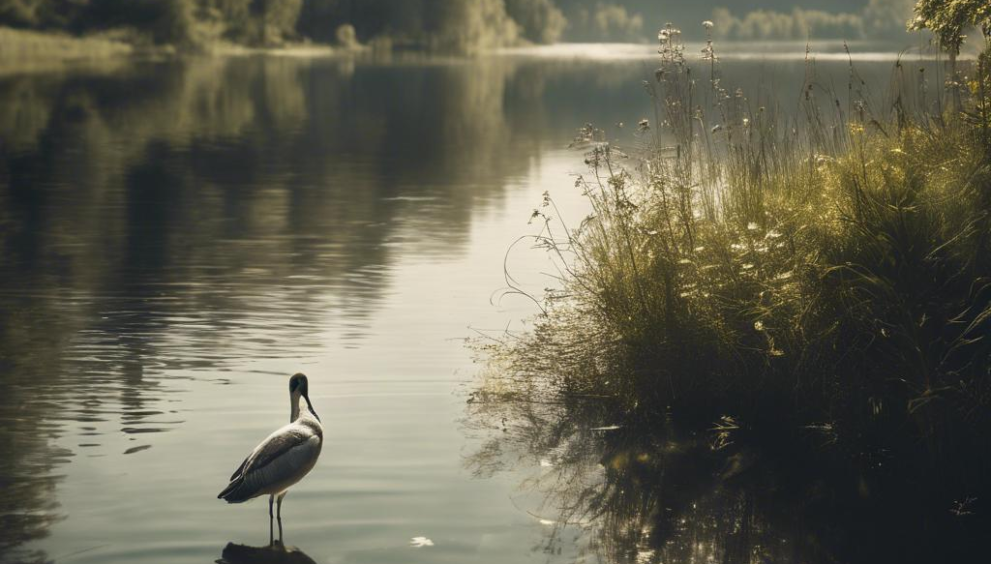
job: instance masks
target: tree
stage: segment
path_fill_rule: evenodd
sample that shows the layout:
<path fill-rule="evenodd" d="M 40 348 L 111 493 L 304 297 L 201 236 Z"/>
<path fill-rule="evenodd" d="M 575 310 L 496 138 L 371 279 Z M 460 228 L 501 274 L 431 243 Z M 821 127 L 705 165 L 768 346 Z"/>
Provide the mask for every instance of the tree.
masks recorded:
<path fill-rule="evenodd" d="M 954 57 L 959 54 L 968 29 L 972 27 L 980 27 L 986 42 L 991 42 L 991 3 L 987 0 L 918 0 L 915 9 L 915 19 L 909 28 L 917 30 L 924 29 L 931 30 L 939 40 L 941 47 L 945 49 Z"/>
<path fill-rule="evenodd" d="M 302 8 L 302 0 L 256 0 L 257 8 L 261 13 L 262 25 L 262 43 L 266 45 L 279 45 L 283 40 L 296 34 L 296 24 Z"/>
<path fill-rule="evenodd" d="M 491 49 L 513 44 L 517 40 L 518 26 L 507 14 L 502 0 L 427 0 L 424 12 L 427 16 L 425 23 L 426 30 L 430 36 L 430 48 L 434 50 L 473 55 Z"/>
<path fill-rule="evenodd" d="M 40 0 L 0 0 L 0 22 L 19 27 L 32 27 L 38 24 L 38 15 Z"/>
<path fill-rule="evenodd" d="M 873 35 L 895 36 L 904 34 L 906 25 L 911 18 L 916 0 L 870 0 L 862 13 L 866 31 Z"/>
<path fill-rule="evenodd" d="M 507 13 L 522 29 L 523 34 L 526 39 L 538 43 L 548 44 L 558 42 L 568 23 L 562 11 L 556 7 L 552 0 L 506 0 L 505 4 Z"/>

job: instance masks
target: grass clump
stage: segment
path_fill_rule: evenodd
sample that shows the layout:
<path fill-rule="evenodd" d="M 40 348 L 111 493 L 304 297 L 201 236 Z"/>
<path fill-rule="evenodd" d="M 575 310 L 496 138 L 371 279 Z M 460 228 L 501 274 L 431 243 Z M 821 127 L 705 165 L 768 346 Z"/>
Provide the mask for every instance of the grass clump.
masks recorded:
<path fill-rule="evenodd" d="M 546 228 L 537 239 L 561 262 L 563 289 L 545 296 L 544 311 L 529 334 L 511 336 L 487 349 L 499 368 L 475 397 L 566 405 L 583 397 L 608 407 L 610 423 L 658 429 L 673 423 L 703 432 L 730 418 L 734 434 L 786 449 L 808 444 L 833 463 L 860 462 L 869 477 L 896 467 L 912 480 L 939 478 L 943 506 L 985 488 L 991 457 L 984 438 L 991 429 L 991 165 L 984 128 L 961 116 L 980 114 L 985 101 L 974 89 L 952 93 L 960 106 L 905 85 L 899 63 L 887 100 L 880 103 L 857 90 L 854 68 L 846 101 L 818 85 L 812 72 L 801 93 L 799 120 L 770 104 L 757 105 L 721 85 L 718 60 L 711 44 L 705 49 L 702 77 L 686 61 L 674 28 L 661 30 L 661 66 L 646 85 L 655 102 L 655 118 L 639 125 L 645 146 L 626 155 L 590 126 L 581 131 L 574 145 L 585 149 L 590 172 L 575 182 L 591 203 L 592 213 L 574 229 L 545 217 Z"/>

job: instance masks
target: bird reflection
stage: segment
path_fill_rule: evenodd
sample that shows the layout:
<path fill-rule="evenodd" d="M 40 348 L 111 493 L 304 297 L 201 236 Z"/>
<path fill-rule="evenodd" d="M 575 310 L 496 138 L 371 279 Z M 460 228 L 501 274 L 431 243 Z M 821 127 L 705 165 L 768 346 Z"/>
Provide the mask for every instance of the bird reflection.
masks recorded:
<path fill-rule="evenodd" d="M 284 545 L 279 542 L 275 542 L 267 546 L 255 547 L 232 543 L 228 543 L 222 552 L 221 558 L 215 564 L 316 564 L 315 561 L 298 548 Z"/>

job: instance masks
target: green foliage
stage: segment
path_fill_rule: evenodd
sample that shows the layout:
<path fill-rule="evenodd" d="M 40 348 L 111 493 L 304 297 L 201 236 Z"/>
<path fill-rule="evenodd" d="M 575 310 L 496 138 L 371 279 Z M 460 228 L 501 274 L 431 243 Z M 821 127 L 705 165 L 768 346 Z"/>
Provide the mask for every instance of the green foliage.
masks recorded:
<path fill-rule="evenodd" d="M 550 44 L 559 41 L 568 23 L 562 11 L 555 6 L 553 0 L 506 0 L 506 10 L 509 15 L 522 29 L 522 33 L 525 38 L 536 43 Z"/>
<path fill-rule="evenodd" d="M 840 13 L 836 14 L 815 10 L 794 9 L 791 13 L 786 13 L 762 10 L 751 12 L 740 18 L 733 16 L 731 12 L 723 7 L 713 11 L 714 31 L 719 37 L 741 40 L 752 40 L 826 38 L 836 38 L 859 39 L 865 37 L 865 25 L 861 15 Z"/>
<path fill-rule="evenodd" d="M 911 29 L 929 29 L 936 35 L 942 47 L 954 55 L 959 53 L 969 28 L 980 26 L 986 41 L 991 41 L 991 4 L 985 0 L 919 0 L 915 8 L 915 19 L 911 25 Z"/>
<path fill-rule="evenodd" d="M 474 54 L 514 43 L 518 36 L 518 27 L 507 14 L 502 0 L 435 0 L 426 2 L 432 9 L 427 12 L 423 29 L 416 31 L 427 36 L 426 43 L 432 51 Z"/>
<path fill-rule="evenodd" d="M 870 30 L 872 37 L 876 34 L 890 35 L 903 34 L 907 23 L 911 19 L 915 0 L 870 0 L 864 9 L 863 14 L 865 29 Z"/>
<path fill-rule="evenodd" d="M 359 46 L 355 29 L 349 24 L 343 24 L 336 29 L 335 36 L 336 44 L 347 49 L 353 49 Z"/>
<path fill-rule="evenodd" d="M 597 3 L 593 6 L 577 8 L 571 13 L 570 18 L 573 30 L 570 34 L 571 38 L 578 40 L 593 41 L 631 41 L 643 39 L 643 19 L 639 14 L 631 13 L 622 5 L 610 3 Z"/>
<path fill-rule="evenodd" d="M 41 2 L 38 0 L 0 0 L 0 20 L 7 22 L 12 25 L 20 27 L 37 25 L 38 20 L 38 9 Z"/>
<path fill-rule="evenodd" d="M 400 48 L 431 49 L 469 53 L 512 44 L 521 39 L 536 43 L 551 43 L 565 39 L 571 41 L 640 41 L 647 38 L 644 15 L 657 19 L 657 9 L 646 0 L 169 0 L 0 0 L 0 25 L 36 29 L 55 29 L 81 33 L 123 28 L 142 33 L 156 43 L 174 45 L 185 50 L 199 50 L 220 39 L 248 45 L 273 46 L 304 37 L 315 41 L 336 42 L 335 31 L 342 25 L 352 25 L 359 43 L 382 37 Z M 737 18 L 721 7 L 714 12 L 715 35 L 738 39 L 804 39 L 810 36 L 854 38 L 892 34 L 904 28 L 909 0 L 861 0 L 868 3 L 861 11 L 833 13 L 796 7 L 789 12 L 762 9 Z M 924 27 L 937 26 L 949 40 L 960 32 L 959 22 L 987 19 L 987 8 L 976 0 L 950 3 L 951 9 L 928 14 Z M 928 7 L 945 4 L 931 0 L 919 3 Z M 850 9 L 851 0 L 840 3 L 838 9 Z M 702 5 L 683 9 L 706 10 Z"/>
<path fill-rule="evenodd" d="M 712 18 L 715 24 L 714 33 L 718 37 L 741 40 L 793 40 L 813 38 L 875 39 L 881 37 L 895 38 L 904 35 L 906 23 L 911 17 L 914 0 L 869 0 L 866 6 L 857 11 L 833 12 L 795 7 L 789 12 L 762 9 L 747 13 L 740 17 L 735 16 L 726 8 L 713 9 Z"/>

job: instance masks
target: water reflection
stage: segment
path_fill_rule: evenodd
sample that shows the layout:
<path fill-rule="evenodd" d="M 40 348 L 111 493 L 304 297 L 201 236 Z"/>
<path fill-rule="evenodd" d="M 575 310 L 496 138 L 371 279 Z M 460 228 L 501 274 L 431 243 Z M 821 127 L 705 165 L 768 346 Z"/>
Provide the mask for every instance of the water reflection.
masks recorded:
<path fill-rule="evenodd" d="M 499 196 L 507 176 L 532 152 L 534 140 L 511 141 L 502 104 L 509 69 L 496 65 L 473 71 L 455 67 L 361 69 L 338 62 L 251 58 L 138 64 L 121 69 L 4 76 L 0 81 L 0 311 L 0 483 L 5 491 L 0 551 L 25 560 L 29 555 L 10 552 L 15 546 L 44 536 L 53 521 L 61 518 L 54 491 L 62 475 L 58 468 L 75 456 L 105 456 L 105 447 L 137 457 L 152 447 L 144 439 L 183 423 L 185 417 L 171 399 L 181 378 L 216 378 L 216 373 L 244 368 L 245 359 L 290 358 L 300 361 L 325 353 L 328 332 L 348 347 L 360 342 L 390 279 L 392 264 L 401 253 L 457 254 L 476 207 Z"/>
<path fill-rule="evenodd" d="M 500 202 L 507 184 L 528 173 L 547 138 L 567 140 L 575 121 L 557 99 L 552 112 L 544 112 L 544 92 L 554 75 L 573 85 L 585 80 L 570 67 L 542 71 L 497 58 L 480 66 L 466 62 L 366 63 L 320 59 L 247 57 L 128 64 L 0 76 L 0 389 L 0 482 L 5 490 L 0 552 L 18 561 L 34 557 L 16 548 L 48 534 L 51 523 L 63 518 L 56 491 L 70 459 L 127 455 L 131 459 L 154 454 L 155 436 L 187 421 L 180 382 L 194 378 L 224 385 L 237 381 L 217 375 L 257 369 L 251 363 L 287 357 L 300 364 L 329 354 L 334 347 L 359 347 L 390 285 L 396 260 L 413 254 L 449 261 L 464 253 L 473 216 Z M 556 114 L 560 131 L 548 132 L 548 117 Z"/>
<path fill-rule="evenodd" d="M 223 550 L 221 559 L 217 560 L 215 564 L 316 564 L 316 562 L 302 551 L 295 547 L 283 545 L 277 542 L 264 547 L 255 547 L 230 543 Z"/>
<path fill-rule="evenodd" d="M 523 482 L 524 490 L 537 495 L 531 511 L 550 524 L 546 544 L 551 554 L 577 539 L 581 553 L 594 561 L 644 564 L 706 562 L 741 563 L 923 562 L 980 560 L 985 551 L 983 533 L 991 523 L 975 506 L 977 499 L 967 498 L 968 511 L 958 511 L 960 503 L 951 503 L 955 484 L 927 482 L 924 472 L 903 468 L 882 468 L 881 464 L 837 463 L 834 445 L 824 446 L 811 429 L 798 439 L 782 427 L 780 436 L 753 436 L 745 424 L 727 416 L 706 428 L 687 430 L 667 417 L 612 411 L 607 400 L 568 399 L 524 393 L 509 401 L 472 401 L 470 422 L 474 428 L 484 430 L 489 439 L 466 463 L 479 477 L 516 468 L 530 468 L 531 476 Z"/>
<path fill-rule="evenodd" d="M 544 149 L 564 146 L 581 123 L 634 123 L 650 106 L 637 81 L 650 69 L 639 64 L 497 59 L 480 62 L 396 61 L 392 63 L 261 57 L 241 57 L 80 67 L 56 72 L 0 73 L 0 481 L 5 503 L 0 512 L 0 560 L 31 561 L 51 558 L 24 545 L 46 536 L 66 516 L 76 531 L 87 529 L 59 506 L 67 483 L 83 474 L 92 486 L 83 502 L 107 507 L 125 504 L 108 487 L 121 468 L 163 452 L 170 431 L 192 419 L 188 390 L 192 383 L 209 382 L 199 405 L 224 402 L 224 390 L 246 372 L 269 374 L 266 361 L 289 359 L 302 365 L 362 344 L 379 328 L 396 320 L 380 318 L 383 301 L 395 291 L 396 269 L 412 256 L 453 264 L 472 244 L 472 223 L 501 203 L 509 187 L 538 170 Z M 196 457 L 202 445 L 190 444 L 170 451 L 175 457 Z M 128 513 L 120 512 L 117 540 L 128 537 Z M 150 502 L 166 500 L 174 491 L 144 492 Z M 143 470 L 159 477 L 175 470 L 164 465 Z M 494 287 L 457 289 L 488 296 Z M 414 281 L 432 289 L 437 280 Z M 439 341 L 460 335 L 430 335 Z"/>

